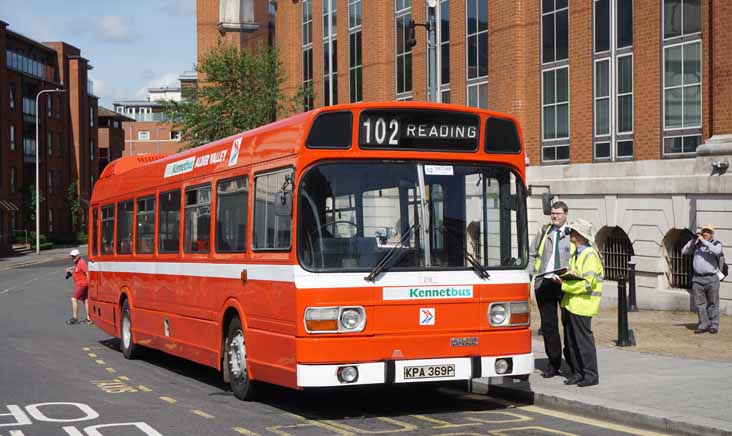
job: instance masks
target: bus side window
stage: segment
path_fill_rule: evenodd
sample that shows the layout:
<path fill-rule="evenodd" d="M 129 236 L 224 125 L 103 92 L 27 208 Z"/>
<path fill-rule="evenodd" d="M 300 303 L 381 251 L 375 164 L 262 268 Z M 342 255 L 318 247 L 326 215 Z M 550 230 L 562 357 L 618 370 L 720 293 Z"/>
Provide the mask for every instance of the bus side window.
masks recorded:
<path fill-rule="evenodd" d="M 245 176 L 221 181 L 217 184 L 216 211 L 216 252 L 242 253 L 246 251 L 246 236 L 248 205 L 248 180 Z"/>
<path fill-rule="evenodd" d="M 280 192 L 284 186 L 291 193 L 293 184 L 287 182 L 287 176 L 291 181 L 293 177 L 292 168 L 271 173 L 256 176 L 254 180 L 255 186 L 254 218 L 253 233 L 253 249 L 289 250 L 291 246 L 291 233 L 292 215 L 287 216 L 277 215 L 274 208 L 275 193 Z"/>
<path fill-rule="evenodd" d="M 186 189 L 185 219 L 184 251 L 187 253 L 209 253 L 210 243 L 211 188 L 211 185 Z"/>
<path fill-rule="evenodd" d="M 153 253 L 154 249 L 154 235 L 155 213 L 155 197 L 142 198 L 137 200 L 136 235 L 135 252 L 139 254 L 146 254 Z"/>
<path fill-rule="evenodd" d="M 133 202 L 131 200 L 118 203 L 117 214 L 117 254 L 128 254 L 132 253 L 132 248 L 131 243 L 132 239 L 133 211 Z"/>
<path fill-rule="evenodd" d="M 159 221 L 158 230 L 159 244 L 158 251 L 161 253 L 176 253 L 179 251 L 180 229 L 180 202 L 181 194 L 179 190 L 160 193 L 159 204 Z"/>
<path fill-rule="evenodd" d="M 114 221 L 115 217 L 115 204 L 102 207 L 101 236 L 101 254 L 107 255 L 114 254 L 114 229 L 115 225 Z"/>

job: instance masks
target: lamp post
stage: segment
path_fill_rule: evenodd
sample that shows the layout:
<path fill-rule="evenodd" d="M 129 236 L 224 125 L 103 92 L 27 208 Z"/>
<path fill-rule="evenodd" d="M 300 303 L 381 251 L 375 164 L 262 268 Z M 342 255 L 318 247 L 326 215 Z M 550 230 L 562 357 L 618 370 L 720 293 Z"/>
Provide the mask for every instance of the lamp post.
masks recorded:
<path fill-rule="evenodd" d="M 40 158 L 39 147 L 40 142 L 39 137 L 39 98 L 43 93 L 66 92 L 66 90 L 57 88 L 52 90 L 42 90 L 37 93 L 35 100 L 36 105 L 35 108 L 35 122 L 36 126 L 35 145 L 35 198 L 36 202 L 35 207 L 36 229 L 36 254 L 40 254 L 40 214 L 39 175 L 39 162 Z"/>

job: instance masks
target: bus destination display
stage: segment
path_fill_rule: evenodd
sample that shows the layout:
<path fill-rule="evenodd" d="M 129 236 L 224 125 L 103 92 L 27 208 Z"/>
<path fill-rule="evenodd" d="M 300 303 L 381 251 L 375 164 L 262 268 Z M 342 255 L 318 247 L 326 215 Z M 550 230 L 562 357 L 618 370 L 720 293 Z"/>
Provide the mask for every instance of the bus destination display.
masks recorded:
<path fill-rule="evenodd" d="M 432 111 L 428 110 L 396 110 L 363 111 L 360 115 L 359 124 L 359 145 L 364 148 L 434 151 L 459 151 L 464 152 L 477 150 L 479 140 L 480 120 L 477 115 L 457 112 Z"/>

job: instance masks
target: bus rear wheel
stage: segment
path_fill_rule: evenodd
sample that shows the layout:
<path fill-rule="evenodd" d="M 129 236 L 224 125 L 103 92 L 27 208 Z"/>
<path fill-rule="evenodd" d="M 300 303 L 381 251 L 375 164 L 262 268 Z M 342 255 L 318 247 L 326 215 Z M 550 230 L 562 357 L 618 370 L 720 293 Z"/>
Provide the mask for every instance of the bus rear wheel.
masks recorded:
<path fill-rule="evenodd" d="M 250 379 L 247 368 L 246 357 L 246 347 L 241 322 L 238 318 L 234 318 L 230 323 L 224 349 L 224 370 L 228 372 L 230 387 L 236 398 L 245 401 L 250 401 L 255 398 L 256 382 Z"/>
<path fill-rule="evenodd" d="M 131 318 L 129 304 L 127 300 L 124 300 L 122 304 L 121 315 L 121 349 L 125 358 L 130 359 L 134 359 L 137 355 L 137 348 L 133 340 L 131 330 Z"/>

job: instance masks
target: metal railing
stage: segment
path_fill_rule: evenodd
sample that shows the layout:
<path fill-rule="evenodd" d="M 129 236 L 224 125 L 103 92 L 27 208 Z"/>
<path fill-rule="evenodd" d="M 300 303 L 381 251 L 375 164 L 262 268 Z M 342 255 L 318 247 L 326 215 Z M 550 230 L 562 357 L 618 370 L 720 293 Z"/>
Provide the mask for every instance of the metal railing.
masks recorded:
<path fill-rule="evenodd" d="M 634 254 L 632 244 L 627 235 L 620 227 L 613 227 L 610 231 L 603 245 L 602 252 L 605 274 L 605 279 L 616 281 L 620 279 L 627 279 L 627 275 L 629 267 L 629 261 Z"/>
<path fill-rule="evenodd" d="M 692 277 L 693 268 L 692 270 L 693 255 L 682 255 L 682 248 L 693 236 L 690 232 L 680 237 L 675 242 L 667 258 L 670 276 L 670 287 L 681 289 L 691 289 Z"/>

